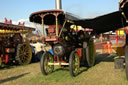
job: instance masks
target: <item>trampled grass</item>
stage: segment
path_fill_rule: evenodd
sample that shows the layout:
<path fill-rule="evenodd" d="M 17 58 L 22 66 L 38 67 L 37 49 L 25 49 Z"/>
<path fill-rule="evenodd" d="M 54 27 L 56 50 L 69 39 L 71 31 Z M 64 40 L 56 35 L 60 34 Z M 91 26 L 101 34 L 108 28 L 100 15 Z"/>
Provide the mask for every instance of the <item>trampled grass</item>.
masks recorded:
<path fill-rule="evenodd" d="M 97 55 L 96 61 L 96 65 L 94 67 L 87 69 L 86 67 L 82 67 L 80 70 L 81 73 L 76 77 L 71 77 L 68 70 L 68 67 L 63 69 L 64 68 L 60 68 L 56 67 L 54 72 L 46 76 L 42 75 L 42 73 L 40 71 L 40 65 L 39 63 L 29 64 L 31 65 L 19 66 L 15 66 L 10 68 L 6 68 L 0 69 L 0 84 L 3 85 L 128 85 L 128 81 L 127 80 L 126 81 L 125 70 L 123 71 L 114 69 L 114 66 L 113 57 L 106 55 Z"/>

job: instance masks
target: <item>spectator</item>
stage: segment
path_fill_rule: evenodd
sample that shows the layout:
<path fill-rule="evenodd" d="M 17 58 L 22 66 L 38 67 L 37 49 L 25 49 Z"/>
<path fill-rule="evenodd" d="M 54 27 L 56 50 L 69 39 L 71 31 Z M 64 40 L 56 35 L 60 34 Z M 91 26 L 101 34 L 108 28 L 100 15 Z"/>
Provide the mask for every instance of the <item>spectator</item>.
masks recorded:
<path fill-rule="evenodd" d="M 30 45 L 34 47 L 35 55 L 36 60 L 39 61 L 40 60 L 42 55 L 44 52 L 43 47 L 44 49 L 45 44 L 42 43 L 38 41 L 39 42 L 34 43 L 30 43 Z"/>

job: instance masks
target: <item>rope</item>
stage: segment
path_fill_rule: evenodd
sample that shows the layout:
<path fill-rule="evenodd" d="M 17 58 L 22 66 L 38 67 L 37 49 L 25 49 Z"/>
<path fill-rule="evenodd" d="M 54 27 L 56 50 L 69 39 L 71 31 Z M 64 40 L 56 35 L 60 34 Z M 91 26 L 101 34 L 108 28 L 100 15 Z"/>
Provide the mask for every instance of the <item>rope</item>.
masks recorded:
<path fill-rule="evenodd" d="M 128 21 L 127 17 L 125 15 L 123 11 L 122 13 L 121 13 L 126 20 L 126 23 Z"/>
<path fill-rule="evenodd" d="M 67 21 L 65 20 L 62 28 L 60 32 L 59 36 L 59 38 L 61 34 Z"/>

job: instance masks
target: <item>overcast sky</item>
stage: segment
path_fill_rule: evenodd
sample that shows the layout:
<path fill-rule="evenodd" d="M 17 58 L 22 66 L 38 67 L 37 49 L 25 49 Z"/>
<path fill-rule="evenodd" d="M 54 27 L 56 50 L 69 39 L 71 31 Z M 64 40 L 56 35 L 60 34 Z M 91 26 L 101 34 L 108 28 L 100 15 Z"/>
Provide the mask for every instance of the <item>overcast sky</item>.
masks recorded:
<path fill-rule="evenodd" d="M 3 21 L 5 17 L 8 19 L 12 19 L 13 23 L 15 24 L 19 21 L 29 21 L 29 15 L 34 12 L 42 10 L 53 9 L 55 9 L 55 0 L 0 0 L 0 21 Z M 118 6 L 119 0 L 62 0 L 62 8 L 65 12 L 66 11 L 73 13 L 73 14 L 81 17 L 82 18 L 93 18 L 93 17 L 105 14 L 116 11 L 118 10 Z"/>

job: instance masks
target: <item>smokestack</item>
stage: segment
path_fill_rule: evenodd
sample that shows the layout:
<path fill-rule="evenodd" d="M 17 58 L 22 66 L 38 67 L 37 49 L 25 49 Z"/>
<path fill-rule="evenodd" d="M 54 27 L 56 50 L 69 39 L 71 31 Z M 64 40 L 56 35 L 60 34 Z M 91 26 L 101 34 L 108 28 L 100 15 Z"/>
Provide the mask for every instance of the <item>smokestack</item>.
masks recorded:
<path fill-rule="evenodd" d="M 61 0 L 56 0 L 56 9 L 62 9 Z"/>

